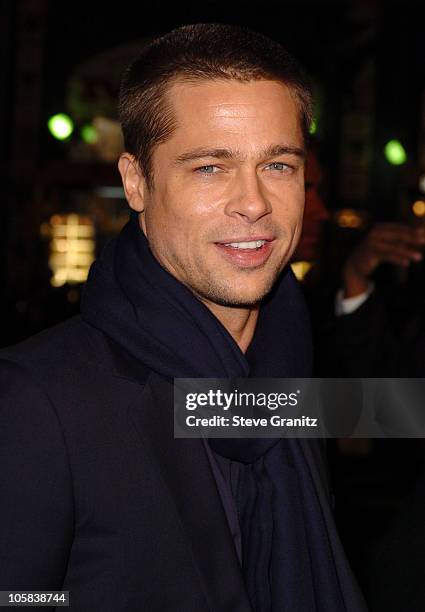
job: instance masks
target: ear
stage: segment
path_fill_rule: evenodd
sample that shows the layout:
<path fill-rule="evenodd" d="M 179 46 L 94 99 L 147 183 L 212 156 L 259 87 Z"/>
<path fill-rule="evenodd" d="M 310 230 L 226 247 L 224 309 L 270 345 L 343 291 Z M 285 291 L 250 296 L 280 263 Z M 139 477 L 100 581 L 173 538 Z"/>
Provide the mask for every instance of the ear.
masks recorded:
<path fill-rule="evenodd" d="M 123 185 L 127 201 L 132 209 L 139 213 L 144 212 L 146 191 L 147 188 L 145 179 L 137 162 L 134 156 L 129 153 L 125 152 L 119 157 L 118 168 L 121 175 Z"/>

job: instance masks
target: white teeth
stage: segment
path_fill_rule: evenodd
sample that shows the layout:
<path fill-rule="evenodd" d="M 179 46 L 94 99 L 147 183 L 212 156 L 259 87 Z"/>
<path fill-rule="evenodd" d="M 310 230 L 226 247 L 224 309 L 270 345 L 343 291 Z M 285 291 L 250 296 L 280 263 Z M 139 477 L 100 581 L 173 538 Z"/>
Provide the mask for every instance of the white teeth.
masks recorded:
<path fill-rule="evenodd" d="M 224 246 L 230 246 L 234 248 L 245 249 L 257 249 L 262 247 L 266 242 L 266 240 L 260 240 L 256 241 L 244 242 L 239 242 L 229 243 Z"/>

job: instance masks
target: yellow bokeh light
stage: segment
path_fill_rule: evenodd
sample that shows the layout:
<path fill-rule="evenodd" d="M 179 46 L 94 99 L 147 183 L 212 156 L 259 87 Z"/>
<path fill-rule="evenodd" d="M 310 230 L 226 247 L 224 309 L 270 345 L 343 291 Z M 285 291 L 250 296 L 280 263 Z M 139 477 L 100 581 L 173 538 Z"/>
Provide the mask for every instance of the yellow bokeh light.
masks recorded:
<path fill-rule="evenodd" d="M 293 272 L 297 279 L 297 280 L 302 281 L 310 270 L 312 266 L 312 262 L 302 261 L 291 262 L 291 267 Z"/>
<path fill-rule="evenodd" d="M 73 214 L 54 215 L 49 219 L 50 250 L 48 261 L 53 274 L 51 280 L 52 286 L 59 287 L 67 283 L 81 283 L 86 281 L 89 269 L 95 258 L 95 228 L 89 216 Z M 42 233 L 47 234 L 45 225 Z"/>
<path fill-rule="evenodd" d="M 356 210 L 352 209 L 342 209 L 335 214 L 335 218 L 337 225 L 343 228 L 347 228 L 356 229 L 361 227 L 363 223 L 363 219 L 361 214 L 359 214 Z"/>
<path fill-rule="evenodd" d="M 414 215 L 420 217 L 425 216 L 425 201 L 421 200 L 416 200 L 412 206 L 412 208 Z"/>

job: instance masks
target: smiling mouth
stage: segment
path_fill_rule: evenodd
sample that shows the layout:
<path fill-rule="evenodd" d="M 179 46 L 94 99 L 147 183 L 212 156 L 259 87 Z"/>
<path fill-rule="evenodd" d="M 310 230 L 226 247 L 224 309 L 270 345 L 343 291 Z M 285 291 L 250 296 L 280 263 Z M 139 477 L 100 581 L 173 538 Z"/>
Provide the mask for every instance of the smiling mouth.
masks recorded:
<path fill-rule="evenodd" d="M 258 250 L 267 242 L 269 241 L 265 240 L 257 240 L 255 241 L 234 242 L 228 243 L 224 243 L 223 246 L 230 247 L 237 249 L 241 249 L 246 250 L 244 249 L 253 250 Z"/>
<path fill-rule="evenodd" d="M 225 242 L 216 242 L 215 245 L 223 257 L 230 263 L 239 268 L 257 268 L 263 266 L 266 262 L 271 254 L 274 242 L 274 238 L 269 239 L 261 238 L 254 240 L 241 240 Z"/>

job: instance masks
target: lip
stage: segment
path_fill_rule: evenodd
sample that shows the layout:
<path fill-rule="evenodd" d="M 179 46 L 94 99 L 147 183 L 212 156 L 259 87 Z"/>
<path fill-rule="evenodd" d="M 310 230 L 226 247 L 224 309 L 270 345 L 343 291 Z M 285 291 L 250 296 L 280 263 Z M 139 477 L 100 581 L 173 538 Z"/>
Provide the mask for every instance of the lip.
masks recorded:
<path fill-rule="evenodd" d="M 243 242 L 249 242 L 262 240 L 266 240 L 267 242 L 271 242 L 274 240 L 274 236 L 266 235 L 260 235 L 256 236 L 240 236 L 218 241 L 214 243 L 220 245 L 232 243 Z"/>
<path fill-rule="evenodd" d="M 242 238 L 240 237 L 214 243 L 219 252 L 227 261 L 240 268 L 256 268 L 265 264 L 272 252 L 274 243 L 274 239 L 267 238 L 263 236 L 256 237 Z M 266 240 L 266 243 L 258 249 L 239 249 L 225 245 L 231 242 L 247 242 L 256 241 L 259 240 Z"/>

